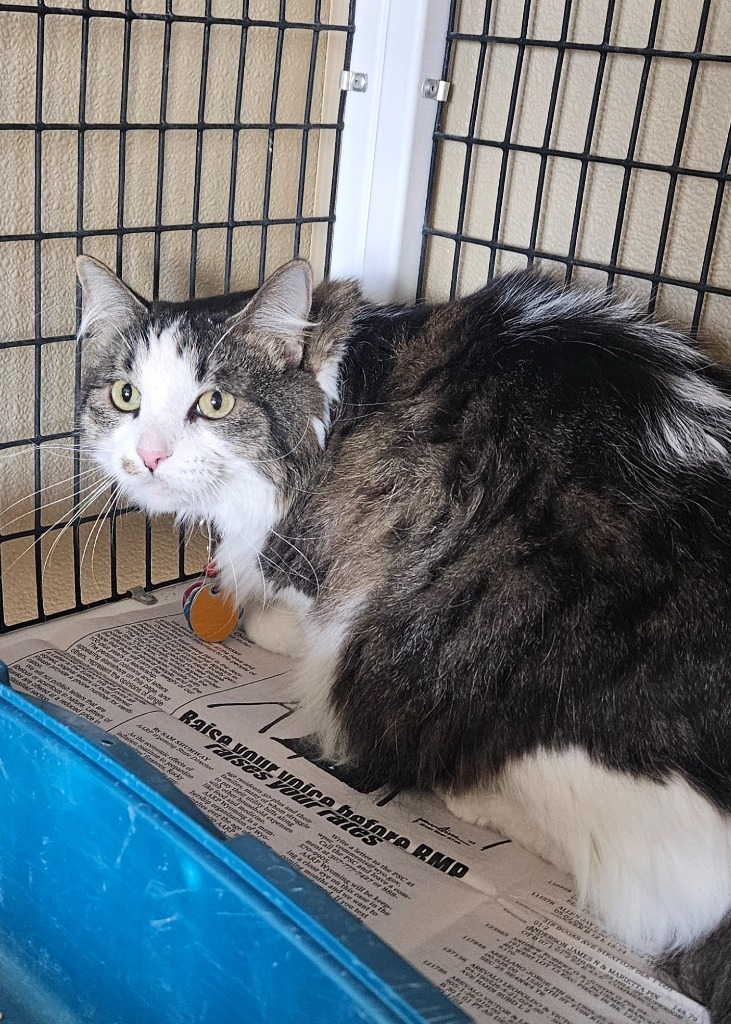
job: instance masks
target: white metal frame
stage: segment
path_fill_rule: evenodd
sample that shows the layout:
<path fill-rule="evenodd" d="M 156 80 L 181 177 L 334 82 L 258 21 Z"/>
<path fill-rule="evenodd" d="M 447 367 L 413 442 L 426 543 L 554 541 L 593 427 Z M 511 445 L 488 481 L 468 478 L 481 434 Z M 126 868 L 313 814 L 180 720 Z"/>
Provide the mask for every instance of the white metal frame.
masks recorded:
<path fill-rule="evenodd" d="M 350 70 L 368 75 L 367 91 L 349 93 L 345 108 L 330 276 L 359 278 L 367 296 L 380 301 L 412 300 L 416 292 L 433 133 L 438 103 L 422 95 L 424 79 L 441 79 L 450 5 L 449 0 L 362 0 L 356 7 L 356 22 Z"/>

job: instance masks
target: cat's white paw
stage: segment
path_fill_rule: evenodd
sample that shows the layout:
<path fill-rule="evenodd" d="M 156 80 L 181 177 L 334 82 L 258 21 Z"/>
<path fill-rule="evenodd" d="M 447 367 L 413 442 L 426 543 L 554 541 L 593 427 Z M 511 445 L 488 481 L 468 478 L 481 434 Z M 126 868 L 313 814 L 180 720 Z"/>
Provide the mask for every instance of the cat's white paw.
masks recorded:
<path fill-rule="evenodd" d="M 244 612 L 244 625 L 247 635 L 255 644 L 275 653 L 295 657 L 300 654 L 302 646 L 302 633 L 299 616 L 296 610 L 278 601 L 264 604 L 254 601 L 248 601 Z"/>
<path fill-rule="evenodd" d="M 479 787 L 462 795 L 457 796 L 447 793 L 440 794 L 449 811 L 455 816 L 466 822 L 500 833 L 563 870 L 571 870 L 561 847 L 539 825 L 534 818 L 529 817 L 524 809 L 514 801 L 489 787 Z"/>

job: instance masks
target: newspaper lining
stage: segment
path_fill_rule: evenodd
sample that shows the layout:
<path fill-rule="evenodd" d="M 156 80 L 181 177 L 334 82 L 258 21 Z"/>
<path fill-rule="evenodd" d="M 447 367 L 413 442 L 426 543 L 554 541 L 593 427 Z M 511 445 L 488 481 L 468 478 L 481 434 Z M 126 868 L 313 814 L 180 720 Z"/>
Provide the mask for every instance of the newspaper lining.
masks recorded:
<path fill-rule="evenodd" d="M 378 787 L 307 759 L 308 747 L 298 731 L 296 707 L 287 696 L 291 662 L 254 646 L 239 629 L 222 645 L 203 644 L 190 630 L 181 612 L 181 586 L 160 593 L 157 607 L 143 607 L 127 601 L 23 631 L 1 642 L 0 658 L 9 664 L 13 686 L 78 713 L 128 743 L 186 793 L 227 836 L 251 832 L 318 884 L 436 984 L 476 1021 L 494 1024 L 668 1024 L 681 1021 L 707 1024 L 706 1011 L 654 977 L 650 963 L 626 950 L 579 910 L 568 877 L 502 836 L 455 819 L 437 798 Z"/>

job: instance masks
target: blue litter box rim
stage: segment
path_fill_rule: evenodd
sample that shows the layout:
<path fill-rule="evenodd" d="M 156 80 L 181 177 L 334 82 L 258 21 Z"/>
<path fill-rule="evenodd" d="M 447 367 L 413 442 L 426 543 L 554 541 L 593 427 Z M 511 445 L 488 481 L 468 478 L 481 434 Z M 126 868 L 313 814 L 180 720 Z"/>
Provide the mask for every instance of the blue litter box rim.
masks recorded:
<path fill-rule="evenodd" d="M 316 884 L 253 836 L 242 835 L 229 840 L 194 804 L 163 775 L 126 744 L 75 713 L 17 692 L 11 685 L 8 666 L 0 660 L 0 711 L 7 708 L 19 718 L 24 718 L 87 761 L 94 770 L 105 774 L 153 811 L 165 828 L 172 829 L 177 837 L 200 848 L 216 870 L 231 874 L 267 919 L 287 927 L 291 939 L 310 957 L 316 951 L 327 956 L 322 967 L 342 979 L 345 970 L 352 985 L 359 990 L 359 997 L 372 1004 L 374 1010 L 393 1015 L 393 1019 L 414 1024 L 462 1024 L 471 1020 L 428 980 Z M 273 872 L 276 882 L 266 876 Z"/>

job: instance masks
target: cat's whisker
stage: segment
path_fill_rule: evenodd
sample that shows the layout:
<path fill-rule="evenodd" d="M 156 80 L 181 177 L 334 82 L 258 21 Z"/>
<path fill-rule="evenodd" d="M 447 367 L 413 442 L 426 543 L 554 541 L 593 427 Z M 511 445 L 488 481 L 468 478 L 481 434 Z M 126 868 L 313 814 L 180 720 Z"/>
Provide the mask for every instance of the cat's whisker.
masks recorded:
<path fill-rule="evenodd" d="M 207 520 L 205 525 L 207 529 L 207 545 L 208 563 L 211 563 L 213 560 L 213 542 L 212 529 L 210 520 Z"/>
<path fill-rule="evenodd" d="M 187 546 L 197 528 L 203 533 L 203 527 L 206 527 L 205 535 L 207 536 L 207 559 L 206 563 L 200 571 L 194 578 L 193 582 L 205 584 L 209 577 L 207 571 L 208 565 L 213 561 L 212 548 L 212 539 L 210 523 L 206 520 L 205 522 L 192 518 L 186 528 L 185 546 Z"/>
<path fill-rule="evenodd" d="M 71 463 L 76 463 L 78 459 L 79 467 L 88 464 L 98 464 L 98 461 L 92 453 L 75 453 L 60 451 L 54 451 L 51 458 L 46 452 L 42 452 L 46 466 L 55 462 L 60 462 L 65 461 Z"/>
<path fill-rule="evenodd" d="M 23 446 L 21 450 L 27 452 L 34 452 L 37 450 L 43 453 L 54 452 L 73 452 L 78 454 L 89 450 L 88 446 L 83 442 L 76 442 L 70 438 L 66 440 L 59 439 L 53 440 L 34 442 Z"/>
<path fill-rule="evenodd" d="M 100 486 L 85 498 L 62 528 L 57 534 L 43 562 L 42 575 L 45 576 L 46 569 L 56 547 L 70 528 L 82 517 L 84 513 L 104 492 L 110 484 L 110 480 L 106 480 Z M 62 515 L 53 525 L 45 530 L 43 534 L 32 543 L 12 564 L 10 568 L 38 544 L 41 544 L 43 540 L 50 532 L 55 530 L 63 520 Z"/>
<path fill-rule="evenodd" d="M 100 476 L 101 472 L 97 464 L 88 469 L 84 469 L 77 473 L 72 473 L 68 476 L 63 476 L 49 482 L 18 499 L 10 505 L 6 505 L 2 510 L 3 514 L 9 511 L 21 502 L 33 501 L 49 490 L 59 487 L 66 483 L 72 483 L 83 480 L 84 477 L 88 477 L 93 475 Z"/>
<path fill-rule="evenodd" d="M 216 342 L 210 351 L 209 358 L 213 355 L 221 344 L 242 321 L 243 320 L 246 309 L 245 309 L 231 317 L 231 325 L 221 336 Z"/>
<path fill-rule="evenodd" d="M 80 440 L 75 442 L 70 436 L 67 440 L 60 439 L 34 442 L 17 447 L 17 451 L 26 453 L 38 450 L 42 453 L 51 452 L 71 452 L 79 454 L 91 453 L 96 450 L 103 450 L 108 451 L 113 450 L 113 446 L 96 441 L 90 442 Z"/>
<path fill-rule="evenodd" d="M 261 558 L 277 572 L 281 572 L 285 568 L 290 573 L 307 583 L 310 582 L 308 578 L 290 567 L 286 568 L 286 564 L 280 556 L 280 565 L 272 557 L 257 549 L 254 545 L 247 541 L 250 548 L 256 553 L 261 565 Z M 262 583 L 266 584 L 265 578 Z M 276 552 L 271 553 L 276 555 Z"/>
<path fill-rule="evenodd" d="M 82 474 L 71 476 L 43 487 L 38 490 L 20 498 L 0 511 L 0 515 L 4 515 L 19 505 L 25 502 L 31 502 L 45 491 L 54 489 L 68 482 L 78 479 L 82 476 L 87 476 L 93 473 L 98 475 L 99 471 L 97 467 Z M 36 511 L 40 512 L 60 502 L 73 500 L 73 494 L 65 494 L 60 498 L 44 502 L 38 506 L 34 504 L 25 512 L 8 521 L 3 522 L 3 529 L 7 530 L 11 525 Z M 95 482 L 79 488 L 79 496 L 94 486 Z"/>
<path fill-rule="evenodd" d="M 310 429 L 309 424 L 304 430 L 300 437 L 290 449 L 281 455 L 271 458 L 267 458 L 257 459 L 253 458 L 249 460 L 252 465 L 264 465 L 282 461 L 295 453 L 307 435 Z"/>
<path fill-rule="evenodd" d="M 91 571 L 94 582 L 98 582 L 96 576 L 94 566 L 94 558 L 98 541 L 105 523 L 114 511 L 117 502 L 118 492 L 113 489 L 108 500 L 99 514 L 95 523 L 93 524 L 85 545 L 81 560 L 83 562 L 89 542 L 96 531 L 92 547 L 91 556 Z"/>
<path fill-rule="evenodd" d="M 316 601 L 320 594 L 320 581 L 316 570 L 311 560 L 306 556 L 302 550 L 288 540 L 281 534 L 272 528 L 271 533 L 280 540 L 287 545 L 306 562 L 312 572 L 312 579 L 315 585 L 316 591 Z M 302 575 L 301 579 L 306 579 Z"/>
<path fill-rule="evenodd" d="M 108 497 L 101 511 L 93 522 L 86 538 L 80 557 L 80 564 L 82 567 L 85 563 L 87 550 L 94 534 L 94 531 L 97 525 L 103 518 L 111 499 Z M 92 554 L 91 569 L 93 581 L 97 582 L 94 572 L 93 561 L 93 552 Z"/>
<path fill-rule="evenodd" d="M 210 524 L 206 521 L 200 521 L 195 518 L 191 518 L 186 524 L 185 529 L 184 546 L 187 546 L 191 540 L 197 528 L 203 535 L 207 537 L 207 557 L 206 562 L 197 574 L 192 578 L 192 582 L 205 585 L 209 578 L 207 570 L 212 560 L 211 533 Z"/>
<path fill-rule="evenodd" d="M 311 496 L 317 493 L 316 490 L 304 488 L 292 483 L 289 486 L 295 493 Z"/>
<path fill-rule="evenodd" d="M 190 522 L 181 524 L 183 527 L 183 533 L 182 544 L 184 549 L 190 545 L 195 531 L 195 523 L 191 520 Z"/>
<path fill-rule="evenodd" d="M 80 480 L 93 474 L 99 476 L 102 472 L 97 464 L 88 469 L 80 471 L 61 478 L 55 479 L 33 491 L 24 495 L 11 505 L 7 506 L 3 511 L 7 511 L 22 501 L 34 499 L 49 490 Z"/>
<path fill-rule="evenodd" d="M 231 569 L 232 576 L 234 583 L 234 602 L 237 609 L 240 607 L 239 602 L 239 589 L 238 578 L 233 560 L 229 555 L 228 559 Z"/>
<path fill-rule="evenodd" d="M 39 447 L 41 456 L 47 456 L 50 452 L 54 458 L 72 460 L 77 458 L 91 461 L 92 455 L 84 453 L 83 455 L 76 449 L 69 448 L 61 449 L 52 448 L 48 445 L 44 445 Z M 29 462 L 34 458 L 37 449 L 33 446 L 23 445 L 12 450 L 0 452 L 0 462 L 25 456 Z M 67 454 L 75 451 L 77 454 Z"/>
<path fill-rule="evenodd" d="M 266 576 L 261 560 L 262 556 L 262 552 L 256 552 L 257 563 L 261 577 L 262 583 L 262 599 L 261 603 L 262 607 L 262 611 L 260 617 L 264 610 L 267 606 L 268 600 L 267 583 Z"/>

